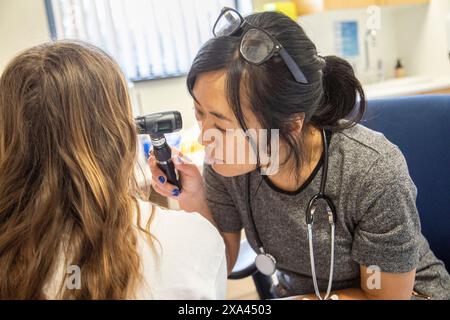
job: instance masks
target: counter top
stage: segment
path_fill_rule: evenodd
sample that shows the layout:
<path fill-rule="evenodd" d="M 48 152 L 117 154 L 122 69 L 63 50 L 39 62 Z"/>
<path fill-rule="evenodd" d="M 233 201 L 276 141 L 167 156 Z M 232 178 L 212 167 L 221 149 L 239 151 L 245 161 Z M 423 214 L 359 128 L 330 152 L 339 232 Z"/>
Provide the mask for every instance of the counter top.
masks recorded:
<path fill-rule="evenodd" d="M 445 89 L 450 89 L 450 76 L 444 77 L 430 77 L 424 76 L 422 77 L 408 77 L 400 79 L 394 79 L 374 84 L 365 85 L 364 88 L 367 98 L 370 99 L 387 97 L 402 96 L 412 95 L 420 93 Z"/>

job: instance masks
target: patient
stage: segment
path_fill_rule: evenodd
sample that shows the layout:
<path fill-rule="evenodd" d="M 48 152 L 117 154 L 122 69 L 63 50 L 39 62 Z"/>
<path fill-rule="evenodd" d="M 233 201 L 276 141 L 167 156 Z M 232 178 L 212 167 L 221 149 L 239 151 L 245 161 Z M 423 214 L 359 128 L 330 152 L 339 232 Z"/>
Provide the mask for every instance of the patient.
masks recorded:
<path fill-rule="evenodd" d="M 212 224 L 197 214 L 168 212 L 139 199 L 134 169 L 137 156 L 137 134 L 132 115 L 126 82 L 117 64 L 104 52 L 88 44 L 69 42 L 55 42 L 34 47 L 19 55 L 7 66 L 0 79 L 0 299 L 224 299 L 226 289 L 226 264 L 223 240 Z"/>

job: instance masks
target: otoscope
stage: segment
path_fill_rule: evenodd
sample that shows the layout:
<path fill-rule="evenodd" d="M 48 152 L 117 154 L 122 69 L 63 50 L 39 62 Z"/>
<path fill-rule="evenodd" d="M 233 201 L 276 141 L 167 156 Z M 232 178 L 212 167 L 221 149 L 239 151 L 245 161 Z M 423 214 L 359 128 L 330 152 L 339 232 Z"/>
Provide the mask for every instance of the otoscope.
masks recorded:
<path fill-rule="evenodd" d="M 172 151 L 165 138 L 165 134 L 173 133 L 182 129 L 182 118 L 180 113 L 176 111 L 166 112 L 157 113 L 135 118 L 135 122 L 139 132 L 139 134 L 146 134 L 150 135 L 152 145 L 154 149 L 154 154 L 158 164 L 158 166 L 165 174 L 169 183 L 176 186 L 181 190 L 181 185 L 178 179 L 172 159 Z"/>

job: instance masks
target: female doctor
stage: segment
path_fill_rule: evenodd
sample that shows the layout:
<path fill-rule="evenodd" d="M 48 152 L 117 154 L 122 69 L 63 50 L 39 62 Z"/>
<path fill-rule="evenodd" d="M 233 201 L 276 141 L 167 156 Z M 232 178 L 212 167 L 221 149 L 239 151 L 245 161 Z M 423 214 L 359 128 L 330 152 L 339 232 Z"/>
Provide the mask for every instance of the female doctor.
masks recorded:
<path fill-rule="evenodd" d="M 196 166 L 180 156 L 175 161 L 181 179 L 182 191 L 168 183 L 162 171 L 158 169 L 154 157 L 150 159 L 154 188 L 162 195 L 178 200 L 182 210 L 199 212 L 217 226 L 226 244 L 229 273 L 235 264 L 239 249 L 241 232 L 244 228 L 249 242 L 258 255 L 256 263 L 259 270 L 268 275 L 276 273 L 279 281 L 274 291 L 278 297 L 298 295 L 311 299 L 403 299 L 417 298 L 450 299 L 450 278 L 443 265 L 434 255 L 421 232 L 419 218 L 415 203 L 416 189 L 409 175 L 407 165 L 401 151 L 382 135 L 358 124 L 365 110 L 364 92 L 350 65 L 342 59 L 333 56 L 319 57 L 314 45 L 299 25 L 285 16 L 277 13 L 260 13 L 243 18 L 236 10 L 224 8 L 214 28 L 214 37 L 201 48 L 188 75 L 187 86 L 195 102 L 195 114 L 201 128 L 200 142 L 207 147 L 203 179 Z M 261 163 L 258 151 L 262 140 L 249 135 L 245 141 L 257 157 L 256 164 L 251 161 L 250 150 L 246 155 L 247 163 L 238 163 L 229 157 L 233 143 L 217 143 L 222 139 L 205 138 L 211 130 L 222 134 L 239 129 L 279 129 L 279 148 L 268 152 L 279 156 L 279 169 L 272 175 L 263 175 L 265 165 Z"/>

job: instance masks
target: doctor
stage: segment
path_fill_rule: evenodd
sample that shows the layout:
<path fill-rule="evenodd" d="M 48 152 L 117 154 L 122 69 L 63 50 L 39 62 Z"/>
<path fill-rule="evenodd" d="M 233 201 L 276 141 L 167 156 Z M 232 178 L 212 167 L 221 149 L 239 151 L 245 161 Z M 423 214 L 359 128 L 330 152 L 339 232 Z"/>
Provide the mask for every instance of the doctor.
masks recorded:
<path fill-rule="evenodd" d="M 419 218 L 415 203 L 417 190 L 409 175 L 407 165 L 401 151 L 383 136 L 358 124 L 365 110 L 364 92 L 350 65 L 342 59 L 333 56 L 319 57 L 314 45 L 299 25 L 285 16 L 277 13 L 260 13 L 244 18 L 235 10 L 224 8 L 214 28 L 214 37 L 201 48 L 188 75 L 188 88 L 195 102 L 195 114 L 202 130 L 201 143 L 206 146 L 206 166 L 202 177 L 195 166 L 182 157 L 175 162 L 184 187 L 181 191 L 166 182 L 166 176 L 157 168 L 154 157 L 150 159 L 154 188 L 163 195 L 178 200 L 182 210 L 199 212 L 217 226 L 226 243 L 229 272 L 234 267 L 239 249 L 241 232 L 244 228 L 249 242 L 258 255 L 256 263 L 260 271 L 266 274 L 277 272 L 279 282 L 273 291 L 280 297 L 299 295 L 311 299 L 406 299 L 414 298 L 450 299 L 450 278 L 443 265 L 434 255 L 421 232 Z M 234 143 L 218 143 L 219 139 L 205 138 L 211 130 L 222 134 L 239 129 L 279 129 L 279 148 L 269 150 L 270 155 L 276 153 L 279 159 L 279 169 L 271 175 L 263 175 L 267 165 L 262 163 L 258 151 L 264 141 L 249 135 L 245 141 L 254 152 L 256 163 L 250 161 L 252 154 L 246 154 L 247 163 L 237 163 L 228 156 Z"/>

